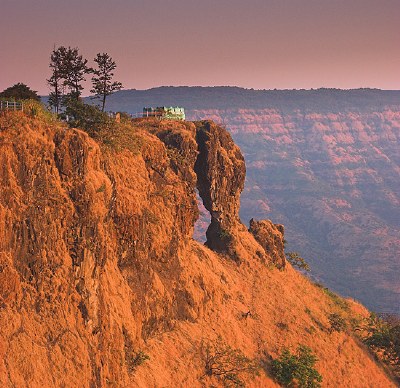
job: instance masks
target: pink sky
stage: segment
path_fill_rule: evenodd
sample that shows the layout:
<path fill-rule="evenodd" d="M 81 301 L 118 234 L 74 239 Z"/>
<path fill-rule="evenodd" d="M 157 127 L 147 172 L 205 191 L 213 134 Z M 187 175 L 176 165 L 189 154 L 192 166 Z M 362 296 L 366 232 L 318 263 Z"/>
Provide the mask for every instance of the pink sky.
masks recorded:
<path fill-rule="evenodd" d="M 85 57 L 91 59 L 99 52 L 108 52 L 117 62 L 116 78 L 127 88 L 143 89 L 164 85 L 233 85 L 256 89 L 337 87 L 342 88 L 374 87 L 385 89 L 400 89 L 400 0 L 171 0 L 67 0 L 0 0 L 0 91 L 17 82 L 24 82 L 41 94 L 48 94 L 45 78 L 49 77 L 49 56 L 54 45 L 77 46 Z"/>

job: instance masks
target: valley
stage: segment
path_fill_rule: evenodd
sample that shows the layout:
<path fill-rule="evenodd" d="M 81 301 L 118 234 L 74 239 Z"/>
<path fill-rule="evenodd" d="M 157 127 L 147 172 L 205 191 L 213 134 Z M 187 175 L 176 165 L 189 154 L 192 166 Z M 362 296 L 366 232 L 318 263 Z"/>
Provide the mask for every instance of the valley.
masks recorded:
<path fill-rule="evenodd" d="M 263 91 L 224 87 L 203 88 L 163 87 L 142 91 L 133 90 L 118 92 L 110 98 L 108 109 L 140 112 L 142 106 L 171 105 L 185 106 L 188 120 L 209 118 L 227 127 L 244 154 L 247 168 L 246 184 L 241 200 L 241 219 L 247 224 L 251 216 L 270 219 L 285 226 L 288 251 L 297 251 L 308 260 L 312 268 L 311 277 L 343 295 L 358 299 L 375 311 L 400 313 L 399 259 L 400 255 L 400 155 L 399 149 L 400 127 L 400 92 L 363 89 L 345 91 L 336 89 Z"/>

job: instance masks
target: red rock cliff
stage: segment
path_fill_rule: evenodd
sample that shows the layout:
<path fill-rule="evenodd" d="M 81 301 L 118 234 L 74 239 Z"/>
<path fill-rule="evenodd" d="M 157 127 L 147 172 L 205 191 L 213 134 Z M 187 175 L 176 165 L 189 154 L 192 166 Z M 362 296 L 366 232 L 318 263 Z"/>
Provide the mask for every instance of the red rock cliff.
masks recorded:
<path fill-rule="evenodd" d="M 234 348 L 240 349 L 250 358 L 266 362 L 280 353 L 285 346 L 295 347 L 300 343 L 310 346 L 319 358 L 318 367 L 326 383 L 332 386 L 392 386 L 391 382 L 349 332 L 329 334 L 328 314 L 339 309 L 328 296 L 288 266 L 283 272 L 276 269 L 273 263 L 284 264 L 282 245 L 282 229 L 270 226 L 273 235 L 254 233 L 261 246 L 239 221 L 238 214 L 239 195 L 243 187 L 245 169 L 242 155 L 225 130 L 210 122 L 190 123 L 138 121 L 135 125 L 123 124 L 114 132 L 104 133 L 103 142 L 98 143 L 82 132 L 41 117 L 30 118 L 19 112 L 0 115 L 0 386 L 38 386 L 93 387 L 120 386 L 197 386 L 222 383 L 215 377 L 205 375 L 204 343 L 215 343 L 218 337 Z M 221 256 L 191 239 L 198 214 L 195 192 L 196 183 L 206 207 L 211 212 L 212 222 L 207 235 L 209 248 L 225 253 Z M 275 386 L 267 370 L 254 380 L 244 378 L 250 386 Z M 342 313 L 349 317 L 365 316 L 366 310 L 352 302 L 347 302 L 352 309 Z M 141 351 L 151 358 L 139 366 L 136 358 Z M 227 250 L 224 239 L 227 235 L 230 239 Z"/>

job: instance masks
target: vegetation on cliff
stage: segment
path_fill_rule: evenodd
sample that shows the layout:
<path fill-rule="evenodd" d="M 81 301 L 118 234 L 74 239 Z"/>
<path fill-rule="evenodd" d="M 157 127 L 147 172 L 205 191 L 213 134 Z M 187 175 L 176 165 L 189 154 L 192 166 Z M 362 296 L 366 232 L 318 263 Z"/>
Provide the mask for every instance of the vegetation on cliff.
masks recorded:
<path fill-rule="evenodd" d="M 22 83 L 18 83 L 7 88 L 0 93 L 0 98 L 10 100 L 12 101 L 17 100 L 28 100 L 32 99 L 33 100 L 40 101 L 40 97 L 38 95 L 36 91 L 34 91 L 28 86 Z"/>
<path fill-rule="evenodd" d="M 104 112 L 106 98 L 123 87 L 121 83 L 113 80 L 116 64 L 108 53 L 98 53 L 94 59 L 96 67 L 92 68 L 88 66 L 88 60 L 81 55 L 78 48 L 60 46 L 59 48 L 54 48 L 50 56 L 50 63 L 51 75 L 47 82 L 51 90 L 48 101 L 50 106 L 54 108 L 54 111 L 58 114 L 63 106 L 66 110 L 77 103 L 84 105 L 80 98 L 82 92 L 84 88 L 83 83 L 87 74 L 92 74 L 92 92 L 95 98 L 101 99 L 101 112 Z"/>

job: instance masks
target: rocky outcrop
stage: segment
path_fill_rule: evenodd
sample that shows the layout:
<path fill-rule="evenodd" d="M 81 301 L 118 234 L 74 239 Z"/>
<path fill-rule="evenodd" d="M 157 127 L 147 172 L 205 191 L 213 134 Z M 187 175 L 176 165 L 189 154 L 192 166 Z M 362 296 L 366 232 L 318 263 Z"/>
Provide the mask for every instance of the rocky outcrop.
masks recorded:
<path fill-rule="evenodd" d="M 249 232 L 254 236 L 256 240 L 261 246 L 264 250 L 267 255 L 278 268 L 283 269 L 286 263 L 284 252 L 284 229 L 283 225 L 275 224 L 268 220 L 257 221 L 251 218 L 250 223 Z"/>
<path fill-rule="evenodd" d="M 167 155 L 169 158 L 171 167 L 175 173 L 179 174 L 182 179 L 190 185 L 190 189 L 192 193 L 197 181 L 197 177 L 194 171 L 194 167 L 198 154 L 198 148 L 196 140 L 196 127 L 191 123 L 187 122 L 183 123 L 178 127 L 168 122 L 157 125 L 152 131 L 167 147 Z"/>
<path fill-rule="evenodd" d="M 211 215 L 211 222 L 206 233 L 207 238 L 206 245 L 217 252 L 226 252 L 233 253 L 232 248 L 234 233 L 240 223 L 239 215 L 240 195 L 243 190 L 246 172 L 244 159 L 240 149 L 236 146 L 228 132 L 223 128 L 210 121 L 196 122 L 196 136 L 199 152 L 195 166 L 195 171 L 197 175 L 197 186 L 204 205 Z"/>
<path fill-rule="evenodd" d="M 270 218 L 285 225 L 288 248 L 306 256 L 314 275 L 331 288 L 345 295 L 350 295 L 360 300 L 375 311 L 382 311 L 400 314 L 398 279 L 400 275 L 397 259 L 400 255 L 400 161 L 399 157 L 400 131 L 400 108 L 399 93 L 392 104 L 385 105 L 380 97 L 386 92 L 376 91 L 376 97 L 367 102 L 374 95 L 369 91 L 334 91 L 325 90 L 320 92 L 330 99 L 322 99 L 316 104 L 308 104 L 304 98 L 295 110 L 289 108 L 297 92 L 291 92 L 279 102 L 279 109 L 273 109 L 268 103 L 263 109 L 245 108 L 247 101 L 235 108 L 219 109 L 217 103 L 212 109 L 186 113 L 193 119 L 207 118 L 226 123 L 235 141 L 240 147 L 246 158 L 247 174 L 246 186 L 241 199 L 241 217 L 246 220 L 255 217 L 259 219 Z M 340 95 L 361 95 L 365 106 L 354 109 L 350 100 L 340 99 Z M 335 104 L 343 105 L 341 110 L 332 109 Z M 250 104 L 260 101 L 257 95 Z"/>

